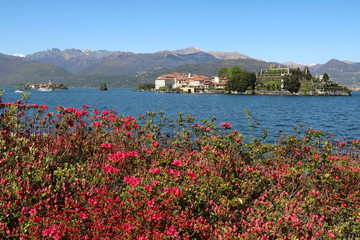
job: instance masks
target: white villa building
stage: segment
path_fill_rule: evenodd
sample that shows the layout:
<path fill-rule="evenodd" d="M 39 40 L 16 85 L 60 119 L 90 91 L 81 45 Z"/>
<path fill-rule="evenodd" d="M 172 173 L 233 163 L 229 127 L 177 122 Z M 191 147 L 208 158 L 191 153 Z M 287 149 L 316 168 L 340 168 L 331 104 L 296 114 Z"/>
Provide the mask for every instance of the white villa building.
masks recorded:
<path fill-rule="evenodd" d="M 194 74 L 195 75 L 173 72 L 175 73 L 166 74 L 159 76 L 155 81 L 155 89 L 158 90 L 162 87 L 166 87 L 175 89 L 179 89 L 185 92 L 189 93 L 202 92 L 206 92 L 209 88 L 216 89 L 224 89 L 228 79 L 221 79 L 217 77 L 213 78 L 208 77 Z"/>

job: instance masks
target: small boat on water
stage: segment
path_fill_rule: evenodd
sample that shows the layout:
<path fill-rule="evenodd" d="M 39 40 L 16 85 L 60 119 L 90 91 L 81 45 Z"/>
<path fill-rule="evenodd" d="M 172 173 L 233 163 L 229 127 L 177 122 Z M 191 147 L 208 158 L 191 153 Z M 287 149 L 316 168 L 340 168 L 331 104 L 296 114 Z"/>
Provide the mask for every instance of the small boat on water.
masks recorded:
<path fill-rule="evenodd" d="M 14 93 L 24 93 L 24 91 L 18 89 L 14 91 L 16 92 Z"/>

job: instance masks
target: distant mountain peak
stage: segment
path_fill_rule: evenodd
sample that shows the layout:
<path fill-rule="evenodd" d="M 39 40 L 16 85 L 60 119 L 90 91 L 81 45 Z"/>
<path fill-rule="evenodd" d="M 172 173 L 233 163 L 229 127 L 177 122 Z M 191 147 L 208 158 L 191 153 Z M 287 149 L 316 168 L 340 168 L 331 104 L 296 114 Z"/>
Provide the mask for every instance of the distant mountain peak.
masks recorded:
<path fill-rule="evenodd" d="M 13 54 L 13 56 L 18 57 L 24 58 L 27 56 L 24 54 Z"/>
<path fill-rule="evenodd" d="M 309 63 L 311 64 L 306 64 L 307 66 L 312 67 L 318 65 L 322 65 L 318 63 Z"/>
<path fill-rule="evenodd" d="M 178 54 L 182 55 L 198 53 L 204 53 L 209 54 L 216 58 L 216 59 L 225 60 L 245 59 L 254 59 L 246 55 L 236 52 L 218 52 L 212 51 L 206 52 L 205 50 L 195 47 L 190 47 L 188 48 L 180 49 L 171 51 L 167 50 L 164 50 L 156 52 L 157 53 Z"/>
<path fill-rule="evenodd" d="M 328 61 L 328 63 L 333 62 L 343 62 L 337 59 L 332 59 Z"/>
<path fill-rule="evenodd" d="M 173 54 L 173 52 L 168 50 L 162 50 L 155 52 L 155 54 Z"/>
<path fill-rule="evenodd" d="M 254 59 L 246 55 L 236 52 L 221 52 L 209 51 L 208 53 L 214 56 L 218 59 L 225 60 L 245 59 Z"/>
<path fill-rule="evenodd" d="M 301 64 L 294 62 L 286 62 L 282 63 L 282 64 L 291 68 L 303 68 L 307 66 L 308 67 L 312 67 L 320 64 L 316 63 L 306 64 Z"/>
<path fill-rule="evenodd" d="M 330 67 L 329 68 L 339 67 L 343 67 L 348 65 L 348 63 L 341 61 L 337 59 L 332 59 L 330 60 L 322 66 Z"/>
<path fill-rule="evenodd" d="M 172 53 L 179 54 L 188 54 L 200 52 L 205 52 L 205 51 L 199 48 L 195 47 L 192 47 L 188 48 L 180 49 L 172 51 L 171 51 Z"/>
<path fill-rule="evenodd" d="M 284 62 L 283 65 L 285 65 L 291 68 L 301 68 L 305 67 L 305 65 L 296 63 L 294 62 Z"/>
<path fill-rule="evenodd" d="M 90 49 L 83 49 L 80 51 L 87 53 L 88 53 L 91 52 L 89 53 L 96 52 L 94 50 Z"/>

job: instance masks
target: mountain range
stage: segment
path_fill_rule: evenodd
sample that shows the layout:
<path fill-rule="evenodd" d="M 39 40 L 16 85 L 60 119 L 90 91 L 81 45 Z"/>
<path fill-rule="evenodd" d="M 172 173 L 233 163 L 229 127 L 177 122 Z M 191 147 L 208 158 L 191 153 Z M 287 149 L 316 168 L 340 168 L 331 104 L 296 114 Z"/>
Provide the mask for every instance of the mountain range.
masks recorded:
<path fill-rule="evenodd" d="M 198 48 L 193 47 L 172 51 L 164 50 L 153 53 L 138 53 L 117 51 L 97 50 L 90 50 L 70 49 L 62 50 L 55 48 L 49 50 L 37 52 L 23 57 L 19 57 L 0 54 L 0 86 L 19 86 L 20 84 L 32 82 L 46 82 L 51 79 L 54 82 L 63 83 L 71 87 L 97 87 L 101 82 L 106 81 L 110 87 L 133 87 L 140 83 L 153 82 L 156 77 L 162 74 L 174 71 L 183 72 L 188 72 L 206 75 L 216 75 L 219 69 L 223 67 L 230 67 L 234 65 L 238 65 L 249 71 L 258 72 L 262 69 L 265 70 L 272 64 L 280 64 L 278 63 L 261 61 L 240 53 L 234 52 L 207 52 Z M 332 79 L 341 84 L 352 86 L 360 86 L 360 63 L 332 59 L 324 64 L 311 65 L 309 68 L 313 74 L 319 74 L 328 73 Z M 289 62 L 282 64 L 294 67 L 298 67 L 302 68 L 307 66 Z"/>
<path fill-rule="evenodd" d="M 133 74 L 145 72 L 156 69 L 162 68 L 175 67 L 187 64 L 193 64 L 201 62 L 235 59 L 253 59 L 243 54 L 234 52 L 230 53 L 222 52 L 206 52 L 198 48 L 193 47 L 172 51 L 164 50 L 153 53 L 138 53 L 115 51 L 112 52 L 103 50 L 95 51 L 90 50 L 68 49 L 61 51 L 55 48 L 47 51 L 43 51 L 28 55 L 26 57 L 41 63 L 46 63 L 55 65 L 61 67 L 74 74 L 91 75 L 106 75 L 129 74 Z"/>

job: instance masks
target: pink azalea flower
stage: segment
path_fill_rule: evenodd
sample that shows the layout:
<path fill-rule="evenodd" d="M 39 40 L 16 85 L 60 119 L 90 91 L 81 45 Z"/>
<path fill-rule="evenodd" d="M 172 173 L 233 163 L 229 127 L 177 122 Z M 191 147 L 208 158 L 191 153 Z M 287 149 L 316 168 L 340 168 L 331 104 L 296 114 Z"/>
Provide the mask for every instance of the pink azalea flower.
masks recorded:
<path fill-rule="evenodd" d="M 157 167 L 149 169 L 149 172 L 152 173 L 160 173 L 161 171 L 161 169 Z"/>
<path fill-rule="evenodd" d="M 128 175 L 124 177 L 123 181 L 124 181 L 130 185 L 132 187 L 136 187 L 140 182 L 141 184 L 142 178 L 140 177 L 133 177 L 129 175 Z"/>
<path fill-rule="evenodd" d="M 187 175 L 192 179 L 196 179 L 196 174 L 193 172 L 189 171 L 188 173 L 187 171 Z"/>
<path fill-rule="evenodd" d="M 343 141 L 339 143 L 339 146 L 342 147 L 346 145 L 347 145 L 347 143 Z"/>
<path fill-rule="evenodd" d="M 100 122 L 92 122 L 92 126 L 95 127 L 101 127 L 103 124 Z"/>
<path fill-rule="evenodd" d="M 120 170 L 108 164 L 107 164 L 103 167 L 102 171 L 106 172 L 107 173 L 118 173 Z"/>
<path fill-rule="evenodd" d="M 178 166 L 183 166 L 182 161 L 180 160 L 174 160 L 172 163 L 173 165 Z"/>
<path fill-rule="evenodd" d="M 225 129 L 229 129 L 232 128 L 232 124 L 228 122 L 223 122 L 219 125 Z"/>
<path fill-rule="evenodd" d="M 36 209 L 31 209 L 29 212 L 30 215 L 32 216 L 36 214 Z"/>

